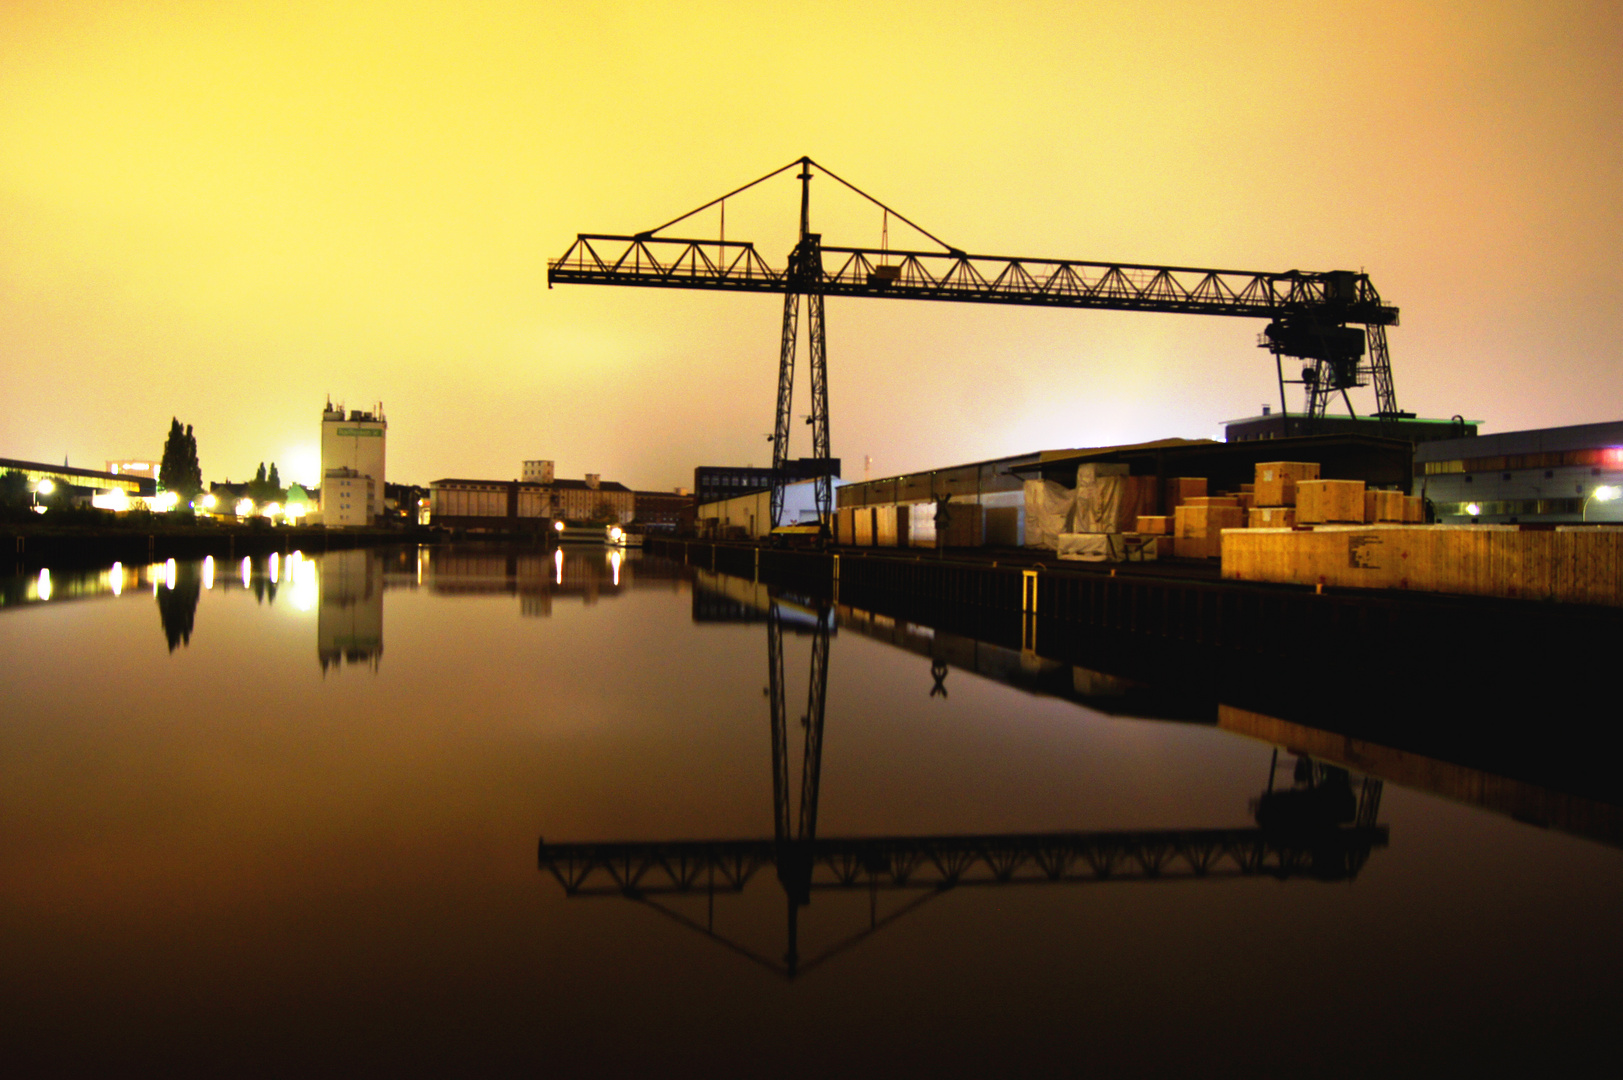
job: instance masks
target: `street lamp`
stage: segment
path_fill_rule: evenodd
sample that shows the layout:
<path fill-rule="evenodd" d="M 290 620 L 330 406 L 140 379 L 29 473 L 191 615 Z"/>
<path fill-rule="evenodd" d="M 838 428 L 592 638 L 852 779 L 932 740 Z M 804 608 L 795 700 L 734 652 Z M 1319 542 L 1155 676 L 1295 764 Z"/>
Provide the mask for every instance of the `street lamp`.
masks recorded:
<path fill-rule="evenodd" d="M 36 513 L 46 513 L 46 507 L 39 505 L 39 497 L 43 495 L 48 498 L 55 491 L 55 482 L 48 477 L 40 479 L 35 486 L 33 508 Z"/>
<path fill-rule="evenodd" d="M 1612 485 L 1601 485 L 1596 487 L 1584 501 L 1581 516 L 1581 521 L 1587 521 L 1587 511 L 1590 501 L 1594 500 L 1602 502 L 1608 502 L 1618 499 L 1623 493 L 1623 488 Z"/>

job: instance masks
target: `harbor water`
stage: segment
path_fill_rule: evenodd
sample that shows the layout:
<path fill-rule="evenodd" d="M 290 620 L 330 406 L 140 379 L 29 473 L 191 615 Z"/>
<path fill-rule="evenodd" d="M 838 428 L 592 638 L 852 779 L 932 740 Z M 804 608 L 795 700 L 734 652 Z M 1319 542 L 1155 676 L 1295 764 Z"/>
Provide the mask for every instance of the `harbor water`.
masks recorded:
<path fill-rule="evenodd" d="M 1618 802 L 1343 739 L 1339 733 L 1053 661 L 1041 654 L 867 610 L 857 599 L 803 596 L 636 552 L 461 546 L 32 571 L 0 585 L 0 1046 L 26 1075 L 481 1075 L 1070 1075 L 1110 1068 L 1132 1075 L 1491 1075 L 1600 1067 L 1623 999 L 1623 871 Z"/>

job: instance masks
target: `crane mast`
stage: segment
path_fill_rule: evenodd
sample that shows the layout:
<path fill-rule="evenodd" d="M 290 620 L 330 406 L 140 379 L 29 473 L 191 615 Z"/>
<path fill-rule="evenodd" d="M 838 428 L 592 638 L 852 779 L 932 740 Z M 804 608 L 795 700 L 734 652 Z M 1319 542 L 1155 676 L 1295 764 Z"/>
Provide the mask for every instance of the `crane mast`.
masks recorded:
<path fill-rule="evenodd" d="M 1289 415 L 1285 385 L 1301 384 L 1308 431 L 1339 395 L 1353 413 L 1349 389 L 1373 385 L 1378 419 L 1399 418 L 1385 329 L 1398 324 L 1399 309 L 1383 301 L 1365 272 L 1264 272 L 971 254 L 948 244 L 810 158 L 805 156 L 652 230 L 633 234 L 582 233 L 548 269 L 548 284 L 565 283 L 777 293 L 785 295 L 774 438 L 773 525 L 780 524 L 792 417 L 792 397 L 801 308 L 807 314 L 813 457 L 824 465 L 832 455 L 829 428 L 824 297 L 843 296 L 1154 312 L 1269 319 L 1257 343 L 1275 357 L 1282 413 Z M 796 166 L 802 189 L 798 239 L 784 266 L 776 267 L 749 242 L 662 236 L 663 230 Z M 821 234 L 810 231 L 810 184 L 816 169 L 939 245 L 940 251 L 823 245 Z M 817 508 L 824 522 L 832 510 L 832 485 L 825 468 L 817 481 Z M 1301 361 L 1300 378 L 1286 377 L 1285 360 Z"/>

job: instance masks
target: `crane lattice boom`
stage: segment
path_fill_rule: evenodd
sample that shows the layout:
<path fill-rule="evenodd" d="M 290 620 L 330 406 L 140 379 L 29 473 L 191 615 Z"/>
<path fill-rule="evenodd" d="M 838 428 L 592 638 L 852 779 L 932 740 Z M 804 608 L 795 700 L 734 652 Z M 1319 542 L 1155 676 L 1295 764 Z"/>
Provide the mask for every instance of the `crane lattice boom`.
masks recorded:
<path fill-rule="evenodd" d="M 801 297 L 805 297 L 809 328 L 814 456 L 828 460 L 832 455 L 828 421 L 823 301 L 828 295 L 1155 312 L 1270 319 L 1258 343 L 1275 355 L 1283 412 L 1288 413 L 1284 386 L 1297 381 L 1305 387 L 1308 423 L 1325 414 L 1331 399 L 1338 393 L 1352 410 L 1348 389 L 1373 383 L 1379 417 L 1398 417 L 1385 330 L 1399 322 L 1398 308 L 1382 301 L 1366 273 L 1349 271 L 1263 272 L 968 254 L 942 240 L 805 156 L 657 228 L 634 234 L 579 234 L 562 257 L 549 263 L 547 282 L 778 293 L 785 296 L 777 414 L 774 430 L 774 466 L 781 474 L 788 459 L 792 391 Z M 753 243 L 715 239 L 686 239 L 656 235 L 677 223 L 725 200 L 795 166 L 802 186 L 799 239 L 782 268 L 761 255 Z M 941 246 L 941 251 L 822 245 L 821 235 L 810 231 L 809 197 L 814 168 L 840 183 Z M 827 476 L 818 481 L 817 507 L 826 522 L 833 505 Z M 1300 380 L 1286 380 L 1282 362 L 1286 356 L 1305 361 Z M 778 525 L 783 503 L 782 483 L 774 487 L 772 521 Z"/>
<path fill-rule="evenodd" d="M 580 234 L 561 259 L 549 263 L 549 282 L 782 293 L 813 290 L 824 296 L 855 296 L 1273 318 L 1312 311 L 1334 312 L 1342 323 L 1390 326 L 1398 323 L 1398 308 L 1383 303 L 1367 275 L 1345 272 L 1260 272 L 1030 258 L 818 245 L 821 253 L 839 265 L 806 281 L 793 281 L 788 269 L 773 267 L 751 243 L 629 235 Z"/>

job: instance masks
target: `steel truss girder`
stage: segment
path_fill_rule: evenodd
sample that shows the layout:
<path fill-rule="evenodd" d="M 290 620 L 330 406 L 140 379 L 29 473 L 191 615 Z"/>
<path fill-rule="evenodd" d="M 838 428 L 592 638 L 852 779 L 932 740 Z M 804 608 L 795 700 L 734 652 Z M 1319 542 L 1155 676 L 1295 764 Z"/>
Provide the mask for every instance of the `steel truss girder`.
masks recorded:
<path fill-rule="evenodd" d="M 823 296 L 814 293 L 807 296 L 809 340 L 808 362 L 811 384 L 811 414 L 809 419 L 813 430 L 813 459 L 825 463 L 832 457 L 828 395 L 826 328 Z M 832 481 L 825 467 L 814 480 L 816 508 L 820 522 L 831 522 L 833 512 Z"/>
<path fill-rule="evenodd" d="M 1326 311 L 1340 324 L 1397 325 L 1399 309 L 1383 303 L 1366 274 L 1353 275 L 1350 295 L 1341 272 L 1261 272 L 1028 258 L 822 246 L 822 253 L 844 258 L 835 270 L 806 277 L 772 266 L 748 243 L 607 234 L 580 234 L 562 257 L 549 263 L 548 284 L 566 283 L 874 297 L 1270 318 L 1308 311 Z"/>
<path fill-rule="evenodd" d="M 781 334 L 780 363 L 773 442 L 773 462 L 774 476 L 770 502 L 771 528 L 781 525 L 785 493 L 783 472 L 789 459 L 792 416 L 793 390 L 800 298 L 799 294 L 791 292 L 785 295 Z"/>
<path fill-rule="evenodd" d="M 767 614 L 770 713 L 774 800 L 774 840 L 780 848 L 806 845 L 815 840 L 820 788 L 820 773 L 828 675 L 830 611 L 820 609 L 812 638 L 806 710 L 801 719 L 804 735 L 798 814 L 792 817 L 790 781 L 787 688 L 784 671 L 782 615 L 777 601 L 773 601 Z"/>
<path fill-rule="evenodd" d="M 1335 880 L 1354 879 L 1373 850 L 1387 846 L 1389 834 L 1386 826 L 1356 825 L 1328 828 L 1306 836 L 1286 836 L 1255 828 L 813 839 L 795 845 L 797 856 L 808 860 L 807 892 L 846 889 L 916 890 L 1023 884 L 1200 879 L 1244 876 L 1307 877 Z M 707 890 L 705 871 L 713 866 L 724 891 L 739 891 L 763 867 L 774 864 L 783 851 L 777 840 L 742 840 L 539 845 L 539 862 L 571 896 L 643 896 L 699 893 Z"/>

